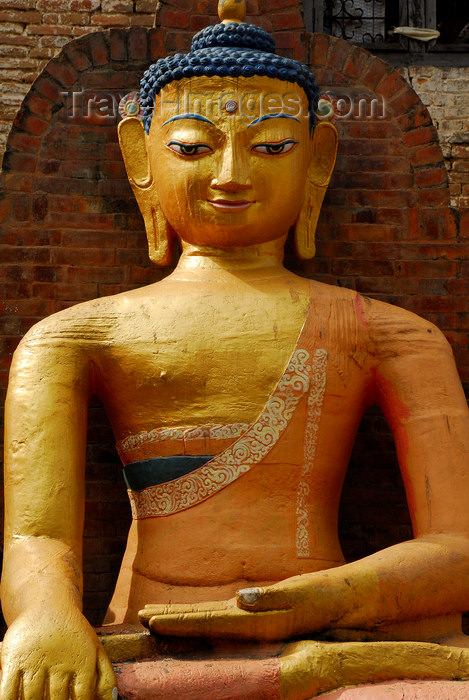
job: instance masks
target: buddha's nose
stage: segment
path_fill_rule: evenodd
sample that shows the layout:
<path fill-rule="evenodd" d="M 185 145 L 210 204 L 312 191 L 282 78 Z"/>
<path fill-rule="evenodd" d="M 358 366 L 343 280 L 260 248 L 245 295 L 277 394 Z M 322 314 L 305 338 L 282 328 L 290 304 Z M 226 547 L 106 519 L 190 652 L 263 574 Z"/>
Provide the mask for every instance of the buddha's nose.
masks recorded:
<path fill-rule="evenodd" d="M 223 150 L 219 164 L 219 170 L 210 185 L 215 189 L 226 191 L 240 191 L 250 189 L 252 185 L 250 168 L 248 157 L 243 153 L 243 149 L 235 147 L 233 144 L 228 144 Z"/>

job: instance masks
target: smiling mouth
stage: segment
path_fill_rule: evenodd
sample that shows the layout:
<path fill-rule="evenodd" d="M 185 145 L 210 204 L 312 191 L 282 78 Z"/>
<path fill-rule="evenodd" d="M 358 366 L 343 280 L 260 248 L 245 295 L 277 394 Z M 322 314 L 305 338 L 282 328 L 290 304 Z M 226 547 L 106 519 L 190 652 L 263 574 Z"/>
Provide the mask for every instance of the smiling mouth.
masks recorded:
<path fill-rule="evenodd" d="M 218 210 L 228 212 L 241 211 L 245 210 L 251 206 L 255 202 L 246 200 L 229 200 L 217 199 L 215 200 L 208 200 L 211 205 Z"/>

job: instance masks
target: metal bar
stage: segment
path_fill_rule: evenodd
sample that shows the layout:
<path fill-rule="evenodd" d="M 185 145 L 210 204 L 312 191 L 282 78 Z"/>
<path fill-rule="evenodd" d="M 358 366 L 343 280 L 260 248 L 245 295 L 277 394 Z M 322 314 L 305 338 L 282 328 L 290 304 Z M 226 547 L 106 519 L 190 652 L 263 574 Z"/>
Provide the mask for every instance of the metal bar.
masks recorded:
<path fill-rule="evenodd" d="M 324 0 L 303 0 L 303 9 L 305 25 L 306 30 L 312 32 L 318 32 L 322 33 L 324 29 Z"/>
<path fill-rule="evenodd" d="M 408 0 L 399 0 L 399 26 L 409 26 L 409 13 Z M 409 42 L 408 38 L 402 35 L 399 35 L 399 43 L 403 50 L 409 50 Z"/>

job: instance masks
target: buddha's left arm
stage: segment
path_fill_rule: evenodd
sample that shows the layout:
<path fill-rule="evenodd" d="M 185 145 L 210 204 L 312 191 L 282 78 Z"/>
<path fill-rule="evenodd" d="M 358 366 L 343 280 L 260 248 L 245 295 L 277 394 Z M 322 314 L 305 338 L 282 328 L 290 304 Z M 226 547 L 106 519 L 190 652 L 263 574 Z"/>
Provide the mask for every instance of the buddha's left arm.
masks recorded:
<path fill-rule="evenodd" d="M 469 608 L 469 413 L 450 347 L 443 336 L 434 326 L 402 310 L 377 304 L 370 320 L 372 370 L 375 376 L 376 397 L 392 428 L 405 485 L 416 539 L 395 545 L 366 558 L 337 568 L 290 578 L 268 587 L 238 593 L 237 604 L 207 604 L 190 613 L 187 606 L 176 606 L 153 619 L 152 627 L 160 633 L 268 639 L 283 639 L 327 628 L 354 628 L 369 629 L 382 624 L 461 612 Z"/>

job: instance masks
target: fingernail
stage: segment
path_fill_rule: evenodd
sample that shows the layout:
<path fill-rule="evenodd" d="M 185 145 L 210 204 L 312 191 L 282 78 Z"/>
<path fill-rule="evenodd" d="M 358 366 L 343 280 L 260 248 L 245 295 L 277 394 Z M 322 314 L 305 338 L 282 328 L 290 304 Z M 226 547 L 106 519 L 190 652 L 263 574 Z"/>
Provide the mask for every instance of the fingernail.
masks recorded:
<path fill-rule="evenodd" d="M 259 588 L 245 588 L 247 589 L 242 589 L 237 592 L 239 599 L 244 603 L 250 605 L 254 604 L 258 600 L 260 596 L 260 592 Z"/>
<path fill-rule="evenodd" d="M 118 700 L 118 691 L 117 687 L 114 687 L 112 691 L 112 700 Z"/>

